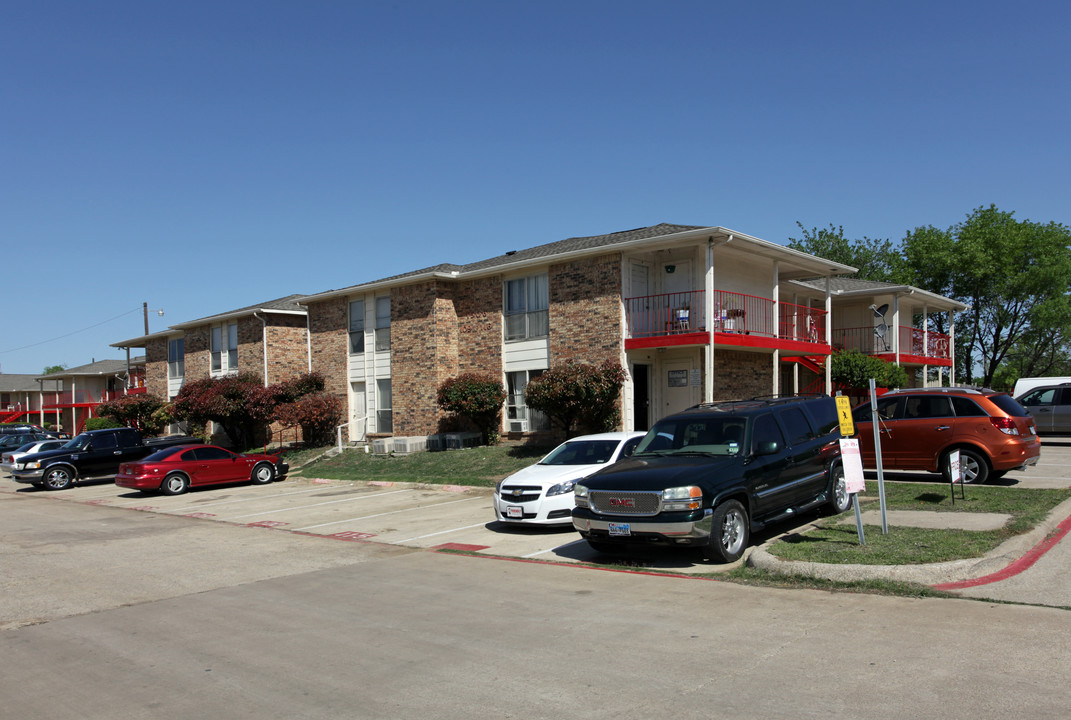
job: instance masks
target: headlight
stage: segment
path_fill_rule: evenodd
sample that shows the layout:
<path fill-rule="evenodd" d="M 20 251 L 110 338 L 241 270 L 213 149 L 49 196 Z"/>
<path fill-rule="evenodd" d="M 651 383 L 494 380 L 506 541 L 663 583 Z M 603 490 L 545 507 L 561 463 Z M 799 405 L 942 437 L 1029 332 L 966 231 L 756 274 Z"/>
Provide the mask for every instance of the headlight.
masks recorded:
<path fill-rule="evenodd" d="M 504 480 L 498 482 L 495 487 L 494 492 L 496 496 L 500 496 L 501 494 L 501 487 Z"/>
<path fill-rule="evenodd" d="M 552 486 L 546 493 L 548 497 L 569 493 L 574 491 L 574 488 L 576 484 L 576 480 L 569 480 Z"/>
<path fill-rule="evenodd" d="M 702 508 L 702 489 L 696 486 L 686 486 L 682 487 L 670 488 L 663 491 L 663 511 L 677 511 L 696 510 Z"/>
<path fill-rule="evenodd" d="M 589 508 L 589 501 L 588 499 L 589 491 L 587 487 L 579 484 L 575 484 L 573 489 L 575 505 L 578 507 Z"/>
<path fill-rule="evenodd" d="M 29 469 L 31 470 L 40 468 L 40 461 L 35 461 L 33 462 L 29 462 L 25 464 L 25 469 Z"/>

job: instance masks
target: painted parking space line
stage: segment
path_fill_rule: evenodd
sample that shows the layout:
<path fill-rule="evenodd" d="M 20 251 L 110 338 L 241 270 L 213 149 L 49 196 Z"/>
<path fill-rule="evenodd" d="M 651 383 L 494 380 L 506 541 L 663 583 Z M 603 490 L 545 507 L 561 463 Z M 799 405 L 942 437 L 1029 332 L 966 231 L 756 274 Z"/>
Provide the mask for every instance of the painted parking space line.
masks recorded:
<path fill-rule="evenodd" d="M 390 544 L 400 545 L 408 542 L 412 542 L 428 538 L 461 531 L 484 526 L 488 523 L 484 522 L 475 524 L 456 528 L 455 528 L 424 535 L 391 542 Z"/>
<path fill-rule="evenodd" d="M 383 493 L 362 494 L 351 497 L 305 505 L 281 508 L 265 511 L 229 518 L 229 520 L 235 520 L 263 515 L 285 512 L 296 511 L 321 506 L 371 498 L 400 493 L 415 492 L 414 490 L 404 489 L 402 490 L 396 490 Z"/>
<path fill-rule="evenodd" d="M 344 519 L 298 528 L 294 531 L 306 531 L 327 526 L 350 522 L 354 522 L 386 516 L 417 511 L 430 508 L 443 506 L 473 500 L 480 500 L 484 498 L 464 498 L 459 500 L 454 500 L 446 502 L 407 508 L 364 516 Z"/>

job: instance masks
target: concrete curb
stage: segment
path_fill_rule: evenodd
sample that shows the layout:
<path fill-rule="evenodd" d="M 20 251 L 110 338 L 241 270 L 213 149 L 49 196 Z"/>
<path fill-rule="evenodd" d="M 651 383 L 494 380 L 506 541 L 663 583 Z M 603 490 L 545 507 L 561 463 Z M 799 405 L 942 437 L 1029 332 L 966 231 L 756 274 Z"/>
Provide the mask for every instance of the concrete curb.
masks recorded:
<path fill-rule="evenodd" d="M 776 539 L 754 548 L 746 560 L 748 566 L 780 574 L 808 576 L 838 581 L 855 581 L 875 579 L 899 581 L 930 585 L 976 579 L 1000 571 L 1020 558 L 1049 535 L 1059 523 L 1071 515 L 1071 498 L 1054 508 L 1044 520 L 1031 530 L 1008 540 L 982 557 L 923 565 L 871 565 L 849 564 L 842 565 L 782 560 L 769 553 L 767 549 Z"/>

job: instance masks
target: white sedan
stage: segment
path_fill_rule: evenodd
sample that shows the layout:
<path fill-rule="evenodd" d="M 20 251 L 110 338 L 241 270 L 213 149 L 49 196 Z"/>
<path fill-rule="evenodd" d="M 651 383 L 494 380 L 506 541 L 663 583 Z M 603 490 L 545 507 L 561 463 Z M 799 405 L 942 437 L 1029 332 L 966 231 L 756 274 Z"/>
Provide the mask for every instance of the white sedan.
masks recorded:
<path fill-rule="evenodd" d="M 495 486 L 494 507 L 497 520 L 507 523 L 535 525 L 571 525 L 571 513 L 574 506 L 573 488 L 577 481 L 622 458 L 630 456 L 646 433 L 642 432 L 613 432 L 575 437 L 558 446 L 538 463 L 512 474 Z"/>
<path fill-rule="evenodd" d="M 23 445 L 15 449 L 6 450 L 2 454 L 2 462 L 0 462 L 0 471 L 10 475 L 20 458 L 28 454 L 57 449 L 63 446 L 69 440 L 63 439 L 47 439 L 34 441 Z"/>

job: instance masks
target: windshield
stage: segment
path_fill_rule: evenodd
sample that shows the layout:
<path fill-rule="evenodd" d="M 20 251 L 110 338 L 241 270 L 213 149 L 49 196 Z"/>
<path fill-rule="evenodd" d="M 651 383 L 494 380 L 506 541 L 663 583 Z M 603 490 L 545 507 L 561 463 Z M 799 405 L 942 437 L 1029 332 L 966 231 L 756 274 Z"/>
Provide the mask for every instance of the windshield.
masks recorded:
<path fill-rule="evenodd" d="M 637 449 L 636 454 L 650 453 L 657 454 L 678 454 L 699 453 L 726 456 L 734 456 L 742 453 L 747 418 L 736 416 L 709 418 L 680 418 L 659 422 L 643 439 Z"/>
<path fill-rule="evenodd" d="M 63 446 L 63 449 L 70 450 L 80 450 L 85 448 L 91 441 L 91 436 L 85 434 L 81 434 L 74 437 Z"/>
<path fill-rule="evenodd" d="M 539 465 L 590 465 L 607 463 L 611 458 L 620 441 L 616 440 L 591 440 L 589 441 L 574 441 L 565 443 L 554 450 L 540 461 Z"/>

